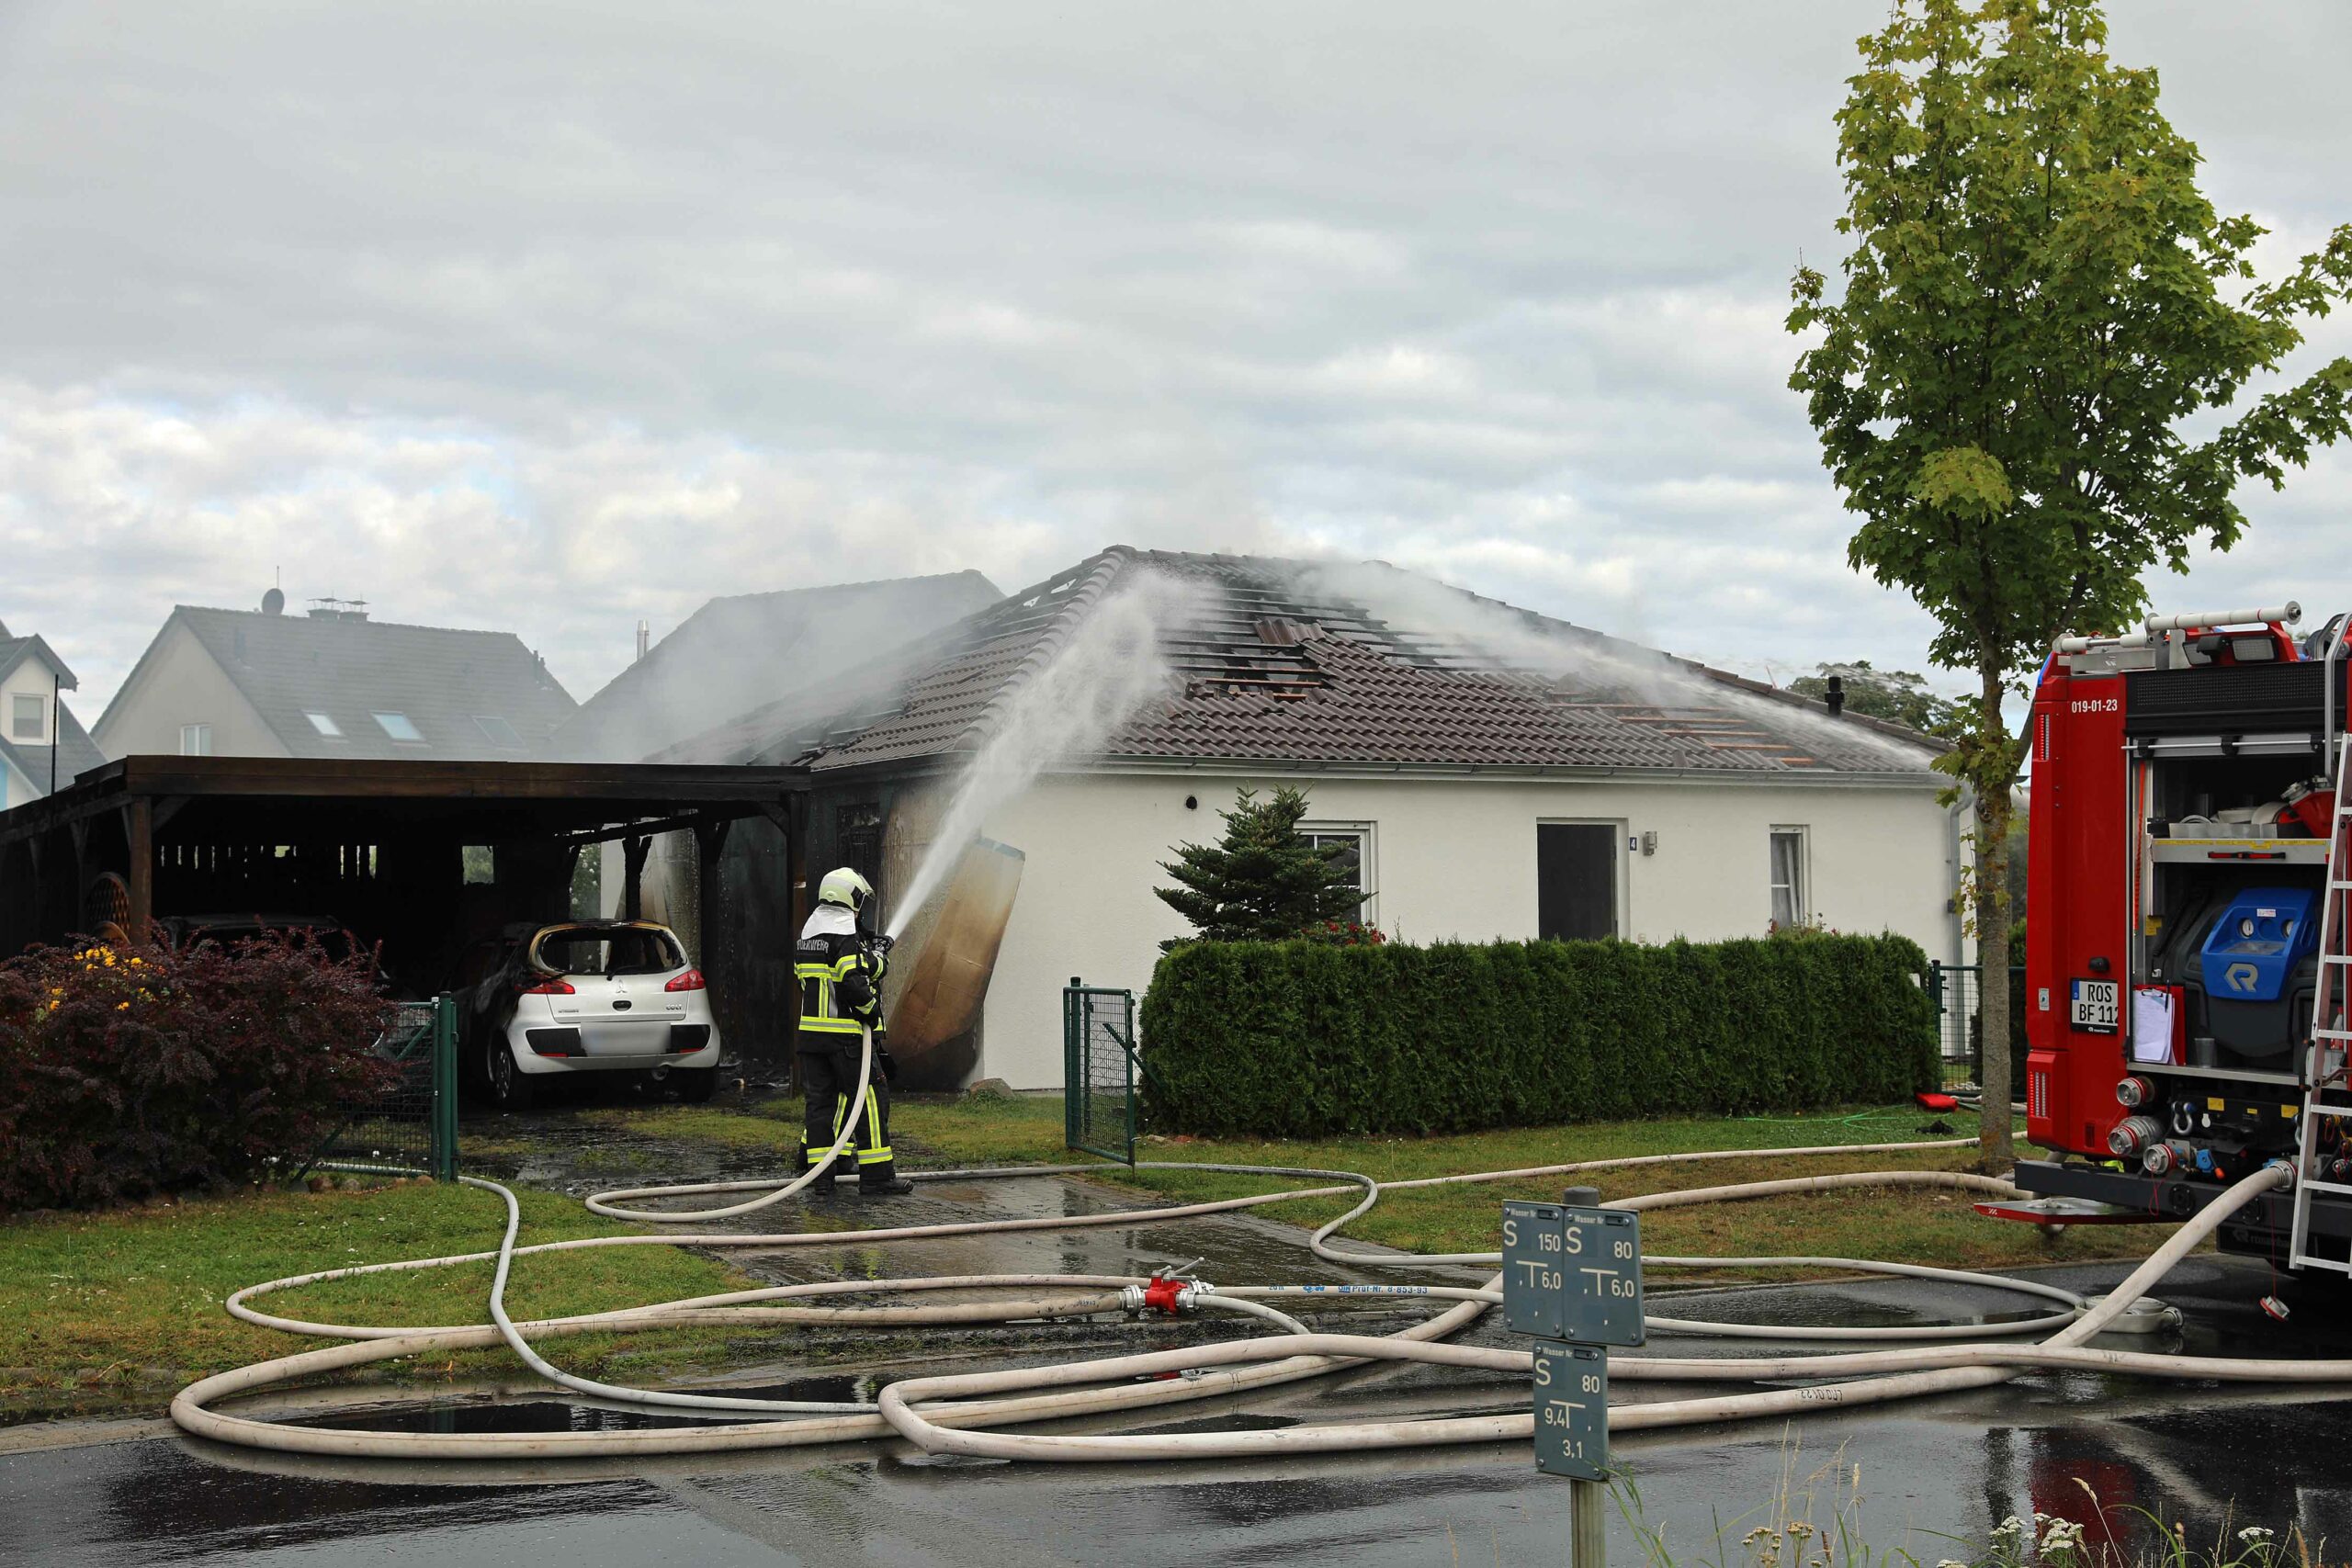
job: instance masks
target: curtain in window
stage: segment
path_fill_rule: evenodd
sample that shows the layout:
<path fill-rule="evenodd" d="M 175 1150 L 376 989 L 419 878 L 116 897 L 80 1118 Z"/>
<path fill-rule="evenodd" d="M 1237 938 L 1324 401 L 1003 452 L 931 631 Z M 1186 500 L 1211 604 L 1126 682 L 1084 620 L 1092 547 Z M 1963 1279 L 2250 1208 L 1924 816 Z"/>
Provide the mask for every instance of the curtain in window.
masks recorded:
<path fill-rule="evenodd" d="M 1777 832 L 1770 834 L 1771 919 L 1777 928 L 1785 929 L 1800 924 L 1804 918 L 1801 881 L 1803 836 L 1795 833 Z"/>

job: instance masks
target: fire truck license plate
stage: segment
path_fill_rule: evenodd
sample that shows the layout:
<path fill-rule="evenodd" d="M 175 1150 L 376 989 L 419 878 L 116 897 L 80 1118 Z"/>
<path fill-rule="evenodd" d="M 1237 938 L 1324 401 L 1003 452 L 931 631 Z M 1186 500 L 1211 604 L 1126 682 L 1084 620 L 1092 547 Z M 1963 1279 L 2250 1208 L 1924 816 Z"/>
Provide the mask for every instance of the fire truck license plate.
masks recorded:
<path fill-rule="evenodd" d="M 2119 1030 L 2120 1010 L 2120 983 L 2117 981 L 2086 980 L 2071 980 L 2071 1022 L 2075 1028 L 2095 1032 L 2112 1033 Z"/>

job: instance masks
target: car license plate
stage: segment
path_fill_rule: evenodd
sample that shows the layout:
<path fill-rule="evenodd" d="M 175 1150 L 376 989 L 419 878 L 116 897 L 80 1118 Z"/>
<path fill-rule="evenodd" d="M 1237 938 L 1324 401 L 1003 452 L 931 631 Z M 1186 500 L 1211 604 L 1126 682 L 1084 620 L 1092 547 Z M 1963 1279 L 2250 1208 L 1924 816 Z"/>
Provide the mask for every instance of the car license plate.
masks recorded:
<path fill-rule="evenodd" d="M 2075 1028 L 2093 1032 L 2112 1033 L 2118 1032 L 2120 1013 L 2120 982 L 2109 980 L 2077 980 L 2071 981 L 2071 1022 Z"/>

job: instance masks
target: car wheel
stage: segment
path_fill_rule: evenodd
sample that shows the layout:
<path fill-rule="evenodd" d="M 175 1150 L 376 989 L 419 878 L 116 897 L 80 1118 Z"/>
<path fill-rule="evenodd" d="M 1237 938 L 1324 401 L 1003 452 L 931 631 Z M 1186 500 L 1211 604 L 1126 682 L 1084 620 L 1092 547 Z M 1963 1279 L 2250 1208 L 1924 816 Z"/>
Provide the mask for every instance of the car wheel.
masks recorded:
<path fill-rule="evenodd" d="M 503 1038 L 494 1038 L 489 1043 L 485 1055 L 485 1072 L 492 1100 L 500 1110 L 517 1112 L 530 1110 L 537 1097 L 532 1078 L 521 1070 L 514 1056 L 512 1046 Z"/>
<path fill-rule="evenodd" d="M 670 1082 L 673 1085 L 682 1102 L 691 1104 L 706 1103 L 712 1099 L 717 1085 L 718 1072 L 715 1067 L 703 1069 L 673 1069 L 669 1076 Z"/>

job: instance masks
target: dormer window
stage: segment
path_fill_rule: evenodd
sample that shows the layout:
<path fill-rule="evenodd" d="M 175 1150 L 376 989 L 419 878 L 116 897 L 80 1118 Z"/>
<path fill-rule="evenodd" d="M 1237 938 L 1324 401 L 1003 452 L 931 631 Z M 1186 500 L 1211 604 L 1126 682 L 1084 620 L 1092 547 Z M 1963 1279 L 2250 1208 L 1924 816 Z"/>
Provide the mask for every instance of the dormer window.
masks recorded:
<path fill-rule="evenodd" d="M 39 694 L 12 694 L 9 715 L 9 738 L 13 740 L 45 744 L 48 739 L 47 716 L 49 701 Z"/>

